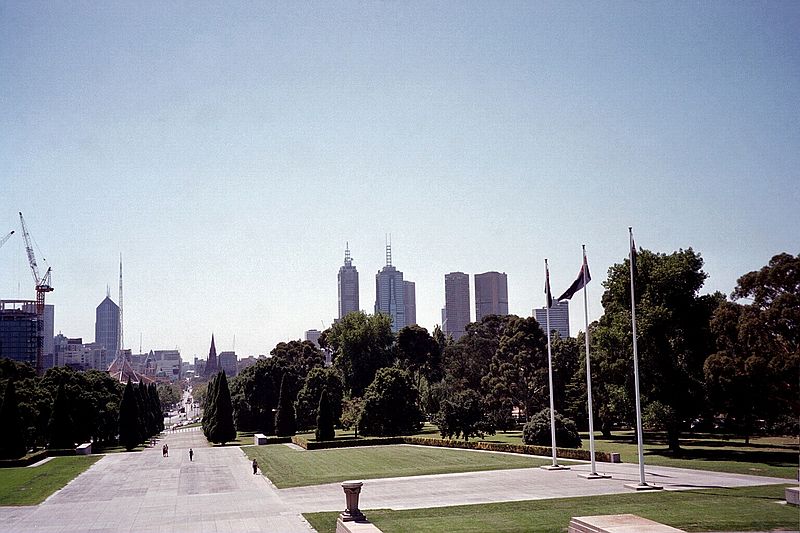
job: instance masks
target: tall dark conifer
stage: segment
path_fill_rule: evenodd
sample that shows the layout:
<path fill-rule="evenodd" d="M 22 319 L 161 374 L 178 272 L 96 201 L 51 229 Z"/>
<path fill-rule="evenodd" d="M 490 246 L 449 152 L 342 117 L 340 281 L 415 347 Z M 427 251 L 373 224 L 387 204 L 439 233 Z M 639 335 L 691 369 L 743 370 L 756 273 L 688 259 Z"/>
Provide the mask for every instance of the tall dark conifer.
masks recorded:
<path fill-rule="evenodd" d="M 120 444 L 129 451 L 136 447 L 143 439 L 140 431 L 140 427 L 138 405 L 135 392 L 129 379 L 126 385 L 120 404 L 119 419 L 119 436 Z"/>
<path fill-rule="evenodd" d="M 18 401 L 13 380 L 9 379 L 7 383 L 0 412 L 0 428 L 2 428 L 3 436 L 0 440 L 0 458 L 17 458 L 25 455 L 27 448 L 25 440 L 25 430 L 19 412 Z"/>
<path fill-rule="evenodd" d="M 202 421 L 202 427 L 205 437 L 210 440 L 210 436 L 215 422 L 216 396 L 217 382 L 220 374 L 216 374 L 208 384 L 206 394 L 203 410 Z"/>
<path fill-rule="evenodd" d="M 286 374 L 281 378 L 281 384 L 277 411 L 275 415 L 275 428 L 277 436 L 293 436 L 296 432 L 296 421 L 294 407 L 294 400 L 289 391 L 290 387 L 286 384 Z"/>
<path fill-rule="evenodd" d="M 317 425 L 315 433 L 315 437 L 317 441 L 333 440 L 335 436 L 333 409 L 328 394 L 327 389 L 323 389 L 320 398 L 317 411 Z"/>
<path fill-rule="evenodd" d="M 57 392 L 48 426 L 48 441 L 50 449 L 62 449 L 73 448 L 75 443 L 74 434 L 74 427 L 70 411 L 70 407 L 63 381 L 58 387 Z"/>
<path fill-rule="evenodd" d="M 212 443 L 222 444 L 236 439 L 236 431 L 233 419 L 233 411 L 229 389 L 226 375 L 223 371 L 218 374 L 216 381 L 215 390 L 214 412 L 213 415 L 214 419 L 211 426 L 210 434 L 208 438 Z"/>

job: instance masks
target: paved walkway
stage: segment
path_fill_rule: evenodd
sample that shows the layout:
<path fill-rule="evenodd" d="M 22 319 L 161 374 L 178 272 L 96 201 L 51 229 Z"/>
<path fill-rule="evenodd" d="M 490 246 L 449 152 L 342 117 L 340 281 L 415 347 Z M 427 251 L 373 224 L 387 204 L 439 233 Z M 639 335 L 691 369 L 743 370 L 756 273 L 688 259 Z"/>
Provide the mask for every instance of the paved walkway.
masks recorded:
<path fill-rule="evenodd" d="M 19 533 L 34 531 L 48 533 L 176 532 L 198 533 L 203 532 L 306 532 L 313 531 L 296 511 L 287 510 L 276 492 L 263 476 L 253 476 L 249 461 L 238 447 L 209 448 L 199 427 L 188 430 L 166 433 L 155 448 L 139 453 L 109 454 L 42 504 L 35 507 L 0 507 L 0 533 Z M 169 446 L 170 457 L 162 458 L 161 445 L 166 442 Z M 190 447 L 194 449 L 194 462 L 189 462 L 188 451 Z"/>
<path fill-rule="evenodd" d="M 299 514 L 303 512 L 342 510 L 344 501 L 341 485 L 335 484 L 275 490 L 264 476 L 254 476 L 247 458 L 238 447 L 209 448 L 199 428 L 185 428 L 165 435 L 155 448 L 139 453 L 109 454 L 38 507 L 0 507 L 0 533 L 21 533 L 32 531 L 49 533 L 160 532 L 268 532 L 272 533 L 313 531 Z M 624 485 L 638 482 L 638 465 L 597 463 L 600 470 L 613 475 L 611 479 L 587 480 L 576 475 L 589 470 L 589 465 L 582 464 L 563 471 L 546 471 L 539 468 L 365 480 L 361 500 L 362 509 L 386 508 L 402 509 L 632 492 Z M 647 468 L 647 481 L 671 490 L 787 483 L 786 479 L 708 472 L 655 466 Z M 169 443 L 170 457 L 161 458 L 161 444 Z M 188 450 L 194 448 L 194 462 L 189 461 Z"/>

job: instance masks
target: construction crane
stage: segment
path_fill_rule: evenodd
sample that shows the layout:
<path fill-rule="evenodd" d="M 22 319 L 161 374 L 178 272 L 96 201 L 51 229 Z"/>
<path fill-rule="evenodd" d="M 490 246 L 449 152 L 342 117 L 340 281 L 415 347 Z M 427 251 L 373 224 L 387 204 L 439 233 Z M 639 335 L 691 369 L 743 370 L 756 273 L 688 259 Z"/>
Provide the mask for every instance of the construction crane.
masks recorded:
<path fill-rule="evenodd" d="M 9 239 L 15 232 L 13 230 L 1 239 L 0 240 L 0 247 L 2 247 Z"/>
<path fill-rule="evenodd" d="M 45 306 L 45 294 L 54 290 L 51 284 L 51 269 L 49 266 L 44 276 L 40 276 L 37 262 L 35 257 L 31 238 L 21 212 L 19 212 L 20 220 L 29 263 L 35 283 L 36 297 L 36 313 L 39 319 L 39 329 L 43 326 Z M 43 339 L 40 333 L 38 340 L 36 367 L 37 375 L 43 374 Z"/>

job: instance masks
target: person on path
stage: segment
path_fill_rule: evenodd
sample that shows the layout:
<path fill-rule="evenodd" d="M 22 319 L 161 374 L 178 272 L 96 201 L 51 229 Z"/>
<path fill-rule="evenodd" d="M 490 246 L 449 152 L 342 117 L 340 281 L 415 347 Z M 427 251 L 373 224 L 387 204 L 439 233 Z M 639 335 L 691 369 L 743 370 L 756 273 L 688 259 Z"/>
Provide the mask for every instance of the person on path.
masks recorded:
<path fill-rule="evenodd" d="M 167 455 L 167 449 L 166 444 L 162 446 L 162 457 L 166 457 Z"/>
<path fill-rule="evenodd" d="M 253 459 L 252 466 L 253 470 L 253 474 L 256 475 L 258 470 L 258 464 L 256 460 L 257 459 Z"/>
<path fill-rule="evenodd" d="M 193 451 L 191 447 L 189 450 L 189 454 L 190 462 L 194 461 L 193 460 Z"/>
<path fill-rule="evenodd" d="M 167 458 L 168 456 L 169 458 L 169 449 L 167 444 L 165 444 L 164 447 L 165 453 Z"/>

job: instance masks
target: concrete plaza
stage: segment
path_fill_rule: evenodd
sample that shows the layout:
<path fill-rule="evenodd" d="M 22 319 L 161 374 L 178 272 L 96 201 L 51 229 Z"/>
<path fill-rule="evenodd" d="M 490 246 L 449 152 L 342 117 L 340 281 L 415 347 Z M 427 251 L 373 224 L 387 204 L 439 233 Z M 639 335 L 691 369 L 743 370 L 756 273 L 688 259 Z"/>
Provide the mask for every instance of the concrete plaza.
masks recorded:
<path fill-rule="evenodd" d="M 39 506 L 0 508 L 0 533 L 15 533 L 33 531 L 50 533 L 117 532 L 308 532 L 312 529 L 300 516 L 302 512 L 343 510 L 344 496 L 339 483 L 277 490 L 262 475 L 254 476 L 249 461 L 238 447 L 209 448 L 198 427 L 166 433 L 155 448 L 139 453 L 109 454 Z M 612 475 L 611 479 L 588 480 L 577 476 L 590 470 L 586 463 L 561 471 L 546 471 L 538 468 L 365 480 L 361 501 L 361 509 L 387 508 L 401 509 L 633 492 L 624 485 L 638 482 L 638 466 L 634 464 L 598 464 L 599 470 Z M 647 467 L 647 481 L 674 490 L 787 483 L 786 479 L 709 472 L 663 467 Z M 162 458 L 161 446 L 169 443 L 170 457 Z M 189 462 L 188 450 L 192 446 L 195 461 Z M 473 451 L 451 450 L 455 453 L 489 453 Z"/>

